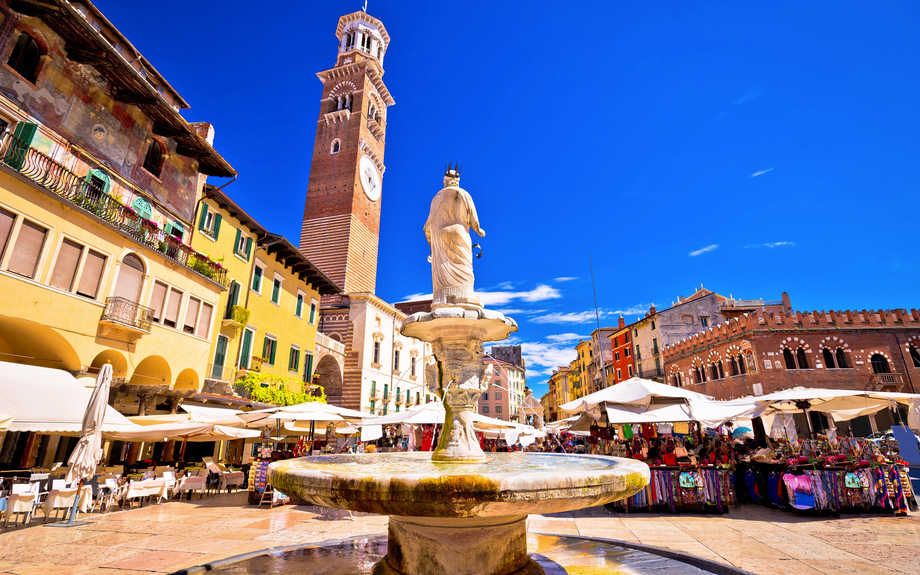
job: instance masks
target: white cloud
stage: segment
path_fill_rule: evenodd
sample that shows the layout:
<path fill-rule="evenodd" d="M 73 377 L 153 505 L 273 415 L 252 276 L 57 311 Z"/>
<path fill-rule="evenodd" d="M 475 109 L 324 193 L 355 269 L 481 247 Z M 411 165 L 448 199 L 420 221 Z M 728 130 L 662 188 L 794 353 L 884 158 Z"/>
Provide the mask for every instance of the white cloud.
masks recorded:
<path fill-rule="evenodd" d="M 521 309 L 498 309 L 494 310 L 504 315 L 521 314 L 529 313 L 528 311 Z"/>
<path fill-rule="evenodd" d="M 754 244 L 745 246 L 745 248 L 757 248 L 764 247 L 768 248 L 785 247 L 794 247 L 797 245 L 796 242 L 783 241 L 781 242 L 776 242 L 760 244 Z"/>
<path fill-rule="evenodd" d="M 698 250 L 693 251 L 689 253 L 689 256 L 694 257 L 702 254 L 708 252 L 712 251 L 718 248 L 718 244 L 714 244 L 707 246 Z"/>
<path fill-rule="evenodd" d="M 772 167 L 764 170 L 757 171 L 750 176 L 752 178 L 760 176 L 774 170 L 774 168 Z"/>
<path fill-rule="evenodd" d="M 734 101 L 734 105 L 740 105 L 748 102 L 754 99 L 760 95 L 752 89 L 747 92 L 746 94 Z"/>
<path fill-rule="evenodd" d="M 587 323 L 595 321 L 595 313 L 592 309 L 591 311 L 559 313 L 555 312 L 540 316 L 535 317 L 530 320 L 535 323 L 572 323 L 574 324 Z M 602 316 L 607 314 L 601 313 Z"/>
<path fill-rule="evenodd" d="M 482 298 L 483 303 L 487 306 L 504 305 L 514 300 L 520 300 L 526 302 L 536 302 L 551 299 L 556 299 L 562 297 L 561 293 L 556 289 L 550 286 L 541 284 L 532 290 L 528 291 L 515 292 L 511 291 L 477 291 L 476 294 Z M 432 299 L 432 294 L 413 294 L 405 297 L 403 301 L 420 301 L 428 299 Z"/>
<path fill-rule="evenodd" d="M 553 281 L 559 282 L 563 282 L 570 281 L 578 279 L 577 277 L 572 277 L 564 276 L 562 277 L 558 277 Z"/>
<path fill-rule="evenodd" d="M 550 375 L 555 368 L 567 365 L 576 358 L 577 354 L 572 346 L 562 343 L 538 342 L 523 342 L 522 351 L 527 367 L 527 372 L 534 375 L 541 374 Z"/>
<path fill-rule="evenodd" d="M 562 334 L 547 335 L 546 338 L 554 342 L 570 342 L 588 339 L 589 336 L 584 336 L 573 333 L 564 333 Z"/>

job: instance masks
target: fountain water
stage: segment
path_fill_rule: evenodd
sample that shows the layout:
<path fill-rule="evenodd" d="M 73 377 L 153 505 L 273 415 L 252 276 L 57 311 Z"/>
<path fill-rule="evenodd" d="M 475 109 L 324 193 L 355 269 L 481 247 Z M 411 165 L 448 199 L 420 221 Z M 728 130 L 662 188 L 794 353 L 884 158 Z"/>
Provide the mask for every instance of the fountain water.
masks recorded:
<path fill-rule="evenodd" d="M 272 486 L 294 498 L 322 506 L 390 515 L 387 556 L 374 567 L 375 574 L 432 575 L 501 575 L 543 572 L 527 555 L 526 518 L 528 514 L 562 512 L 607 503 L 633 495 L 648 484 L 649 468 L 641 462 L 610 457 L 533 453 L 484 453 L 474 432 L 472 419 L 480 395 L 491 386 L 492 366 L 483 363 L 483 341 L 501 341 L 518 328 L 514 320 L 484 308 L 473 287 L 473 246 L 469 229 L 484 237 L 471 196 L 459 186 L 459 169 L 448 168 L 442 190 L 434 197 L 424 231 L 431 247 L 433 290 L 432 311 L 409 316 L 400 333 L 431 343 L 437 362 L 427 373 L 429 384 L 444 402 L 446 416 L 439 442 L 433 453 L 402 453 L 318 456 L 272 463 L 268 473 Z"/>

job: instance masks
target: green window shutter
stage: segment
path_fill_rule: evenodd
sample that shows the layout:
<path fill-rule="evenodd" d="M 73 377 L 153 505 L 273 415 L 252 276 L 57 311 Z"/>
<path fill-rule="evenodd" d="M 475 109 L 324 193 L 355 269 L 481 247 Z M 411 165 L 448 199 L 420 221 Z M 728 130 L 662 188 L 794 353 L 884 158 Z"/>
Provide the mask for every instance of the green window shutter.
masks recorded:
<path fill-rule="evenodd" d="M 305 364 L 305 372 L 306 376 L 305 380 L 308 384 L 312 382 L 313 370 L 313 354 L 308 352 L 306 356 Z"/>
<path fill-rule="evenodd" d="M 152 206 L 150 204 L 145 198 L 138 196 L 133 200 L 131 207 L 137 214 L 140 217 L 144 219 L 151 219 L 153 214 Z"/>
<path fill-rule="evenodd" d="M 316 305 L 312 303 L 311 304 L 311 305 L 309 321 L 311 324 L 315 323 L 315 319 Z"/>
<path fill-rule="evenodd" d="M 254 271 L 253 280 L 251 288 L 256 292 L 260 292 L 261 290 L 262 268 L 255 266 Z"/>
<path fill-rule="evenodd" d="M 269 345 L 270 339 L 267 337 L 264 338 L 262 354 L 261 355 L 263 359 L 269 358 L 268 357 L 269 353 Z"/>
<path fill-rule="evenodd" d="M 199 230 L 204 232 L 206 223 L 206 219 L 208 212 L 208 207 L 206 203 L 202 203 L 202 207 L 199 222 Z"/>
<path fill-rule="evenodd" d="M 213 236 L 215 240 L 218 240 L 220 227 L 222 221 L 222 217 L 218 212 L 215 216 L 213 226 Z"/>
<path fill-rule="evenodd" d="M 296 306 L 295 314 L 297 317 L 301 317 L 302 315 L 303 301 L 304 303 L 303 296 L 299 294 L 298 294 Z"/>
<path fill-rule="evenodd" d="M 108 174 L 101 170 L 94 168 L 90 169 L 85 179 L 85 183 L 91 183 L 94 177 L 103 181 L 103 187 L 102 192 L 107 193 L 111 190 L 112 184 L 111 178 Z"/>
<path fill-rule="evenodd" d="M 275 303 L 279 303 L 280 299 L 280 292 L 281 282 L 274 278 L 272 286 L 272 291 L 271 300 Z"/>
<path fill-rule="evenodd" d="M 247 238 L 246 243 L 246 259 L 248 262 L 251 256 L 252 248 L 252 238 Z"/>
<path fill-rule="evenodd" d="M 239 253 L 239 246 L 242 233 L 240 229 L 236 229 L 236 235 L 233 249 L 234 253 Z"/>
<path fill-rule="evenodd" d="M 250 364 L 251 349 L 253 333 L 250 329 L 244 331 L 242 348 L 240 360 L 240 367 L 248 369 Z"/>
<path fill-rule="evenodd" d="M 37 123 L 20 122 L 17 126 L 6 156 L 4 160 L 10 166 L 18 170 L 22 169 L 25 162 L 26 154 L 37 130 Z"/>
<path fill-rule="evenodd" d="M 289 354 L 289 371 L 294 369 L 294 356 L 295 348 L 292 347 Z"/>
<path fill-rule="evenodd" d="M 171 235 L 171 230 L 172 232 L 173 225 L 171 222 L 167 222 L 164 226 L 164 234 L 167 235 Z"/>
<path fill-rule="evenodd" d="M 270 350 L 270 363 L 275 366 L 275 361 L 277 345 L 273 340 Z"/>

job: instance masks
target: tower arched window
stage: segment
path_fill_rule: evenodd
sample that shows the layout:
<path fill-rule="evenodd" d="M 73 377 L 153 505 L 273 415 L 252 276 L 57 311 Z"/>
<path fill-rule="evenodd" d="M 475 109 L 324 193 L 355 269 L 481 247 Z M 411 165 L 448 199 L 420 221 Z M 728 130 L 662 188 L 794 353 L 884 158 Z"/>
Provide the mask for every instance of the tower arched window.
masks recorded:
<path fill-rule="evenodd" d="M 835 357 L 837 361 L 837 368 L 843 369 L 845 368 L 849 368 L 845 353 L 843 348 L 837 348 L 836 350 Z"/>
<path fill-rule="evenodd" d="M 891 373 L 890 366 L 887 359 L 881 354 L 876 353 L 871 356 L 870 361 L 872 367 L 873 373 L 880 374 Z"/>
<path fill-rule="evenodd" d="M 340 150 L 340 140 L 338 139 L 334 139 L 331 145 L 330 154 L 335 154 L 339 152 Z"/>
<path fill-rule="evenodd" d="M 803 348 L 799 347 L 797 350 L 796 357 L 799 369 L 808 369 L 809 367 L 805 351 Z"/>
<path fill-rule="evenodd" d="M 162 168 L 162 157 L 163 155 L 161 146 L 158 141 L 151 139 L 145 158 L 143 166 L 145 170 L 156 177 L 160 176 Z"/>
<path fill-rule="evenodd" d="M 786 369 L 797 369 L 795 358 L 792 352 L 789 348 L 784 348 L 783 353 Z"/>
<path fill-rule="evenodd" d="M 920 351 L 915 345 L 911 345 L 909 349 L 909 354 L 911 358 L 914 367 L 920 368 Z"/>
<path fill-rule="evenodd" d="M 41 52 L 35 39 L 23 32 L 19 37 L 7 63 L 13 69 L 25 79 L 34 84 L 37 78 L 38 65 L 41 57 Z"/>

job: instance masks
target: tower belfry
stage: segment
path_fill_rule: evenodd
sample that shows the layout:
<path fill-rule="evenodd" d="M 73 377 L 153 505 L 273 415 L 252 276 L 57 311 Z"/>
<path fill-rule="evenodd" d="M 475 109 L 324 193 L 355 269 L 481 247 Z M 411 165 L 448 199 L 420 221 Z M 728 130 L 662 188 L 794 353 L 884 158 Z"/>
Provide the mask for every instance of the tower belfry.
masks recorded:
<path fill-rule="evenodd" d="M 323 87 L 300 243 L 301 251 L 347 293 L 374 292 L 378 251 L 384 152 L 387 108 L 395 103 L 383 82 L 383 62 L 390 38 L 382 22 L 361 11 L 340 17 L 336 32 L 339 42 L 336 66 L 317 74 Z M 334 304 L 340 296 L 325 296 L 323 304 Z"/>

